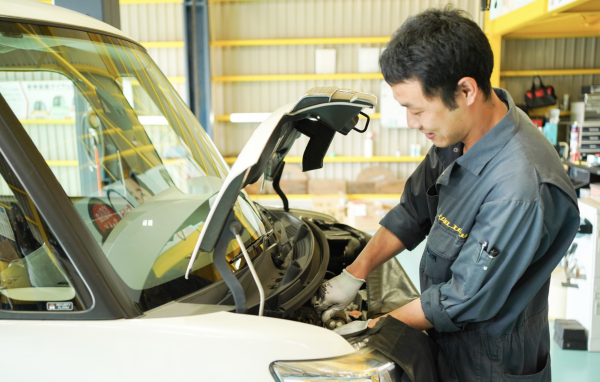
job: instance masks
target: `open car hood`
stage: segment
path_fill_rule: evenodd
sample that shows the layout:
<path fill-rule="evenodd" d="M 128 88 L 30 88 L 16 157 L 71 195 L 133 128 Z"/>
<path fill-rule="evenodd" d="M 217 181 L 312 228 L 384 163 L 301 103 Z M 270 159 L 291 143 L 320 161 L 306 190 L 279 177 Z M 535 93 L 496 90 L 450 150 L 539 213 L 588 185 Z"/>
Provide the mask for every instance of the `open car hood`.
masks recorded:
<path fill-rule="evenodd" d="M 263 176 L 272 181 L 284 164 L 284 159 L 295 141 L 302 133 L 310 138 L 303 155 L 303 172 L 323 168 L 323 160 L 336 132 L 346 136 L 352 129 L 363 132 L 355 128 L 360 115 L 363 108 L 374 108 L 377 101 L 375 95 L 334 87 L 317 87 L 310 89 L 296 104 L 291 103 L 276 110 L 258 127 L 242 150 L 214 201 L 201 233 L 187 272 L 191 271 L 198 249 L 209 253 L 214 249 L 230 212 L 242 188 L 257 181 Z"/>

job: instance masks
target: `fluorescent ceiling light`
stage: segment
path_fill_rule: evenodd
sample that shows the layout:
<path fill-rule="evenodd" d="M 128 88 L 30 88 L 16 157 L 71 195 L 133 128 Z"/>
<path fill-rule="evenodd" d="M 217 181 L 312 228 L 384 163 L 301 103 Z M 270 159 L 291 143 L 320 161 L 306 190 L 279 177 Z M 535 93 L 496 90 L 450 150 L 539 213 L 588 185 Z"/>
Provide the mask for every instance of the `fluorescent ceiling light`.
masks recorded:
<path fill-rule="evenodd" d="M 234 123 L 241 123 L 258 122 L 262 122 L 267 119 L 270 115 L 270 113 L 234 113 L 230 115 L 230 121 Z"/>
<path fill-rule="evenodd" d="M 167 119 L 163 116 L 138 116 L 138 119 L 141 124 L 146 126 L 147 125 L 153 126 L 162 125 L 169 125 L 169 123 Z"/>

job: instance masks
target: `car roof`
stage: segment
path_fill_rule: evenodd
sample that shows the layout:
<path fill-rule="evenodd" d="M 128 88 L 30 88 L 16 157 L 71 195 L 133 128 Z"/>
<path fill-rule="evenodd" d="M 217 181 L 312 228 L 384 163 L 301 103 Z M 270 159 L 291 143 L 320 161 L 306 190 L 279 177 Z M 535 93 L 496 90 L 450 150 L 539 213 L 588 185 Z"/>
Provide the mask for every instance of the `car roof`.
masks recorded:
<path fill-rule="evenodd" d="M 25 22 L 37 23 L 46 25 L 59 26 L 108 34 L 127 39 L 136 42 L 131 38 L 120 30 L 110 25 L 91 17 L 65 8 L 34 0 L 0 0 L 0 18 L 5 19 L 13 19 Z"/>

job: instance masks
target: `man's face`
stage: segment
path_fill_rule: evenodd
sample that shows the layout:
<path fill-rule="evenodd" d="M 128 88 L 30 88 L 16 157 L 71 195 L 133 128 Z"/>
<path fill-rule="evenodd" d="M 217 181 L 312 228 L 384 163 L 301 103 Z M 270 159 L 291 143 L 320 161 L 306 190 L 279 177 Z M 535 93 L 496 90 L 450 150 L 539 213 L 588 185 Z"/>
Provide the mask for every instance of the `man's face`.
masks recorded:
<path fill-rule="evenodd" d="M 436 147 L 447 147 L 457 143 L 465 139 L 468 134 L 468 129 L 464 120 L 464 106 L 457 98 L 458 108 L 451 111 L 445 106 L 440 97 L 435 97 L 429 100 L 424 97 L 419 80 L 411 80 L 391 86 L 395 99 L 403 106 L 407 107 L 407 120 L 409 128 L 413 129 L 417 129 L 424 134 Z"/>

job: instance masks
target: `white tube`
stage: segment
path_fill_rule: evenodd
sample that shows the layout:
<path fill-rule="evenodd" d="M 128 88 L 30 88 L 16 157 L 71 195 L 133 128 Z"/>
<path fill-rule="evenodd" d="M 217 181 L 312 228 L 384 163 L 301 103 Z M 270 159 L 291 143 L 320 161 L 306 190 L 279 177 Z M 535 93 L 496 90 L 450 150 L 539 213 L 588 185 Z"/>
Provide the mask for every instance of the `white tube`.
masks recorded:
<path fill-rule="evenodd" d="M 236 238 L 238 242 L 244 257 L 249 268 L 253 278 L 256 283 L 259 293 L 260 297 L 259 316 L 263 316 L 265 297 L 263 288 L 251 260 L 249 255 L 245 247 L 245 245 L 240 235 L 236 233 Z"/>

